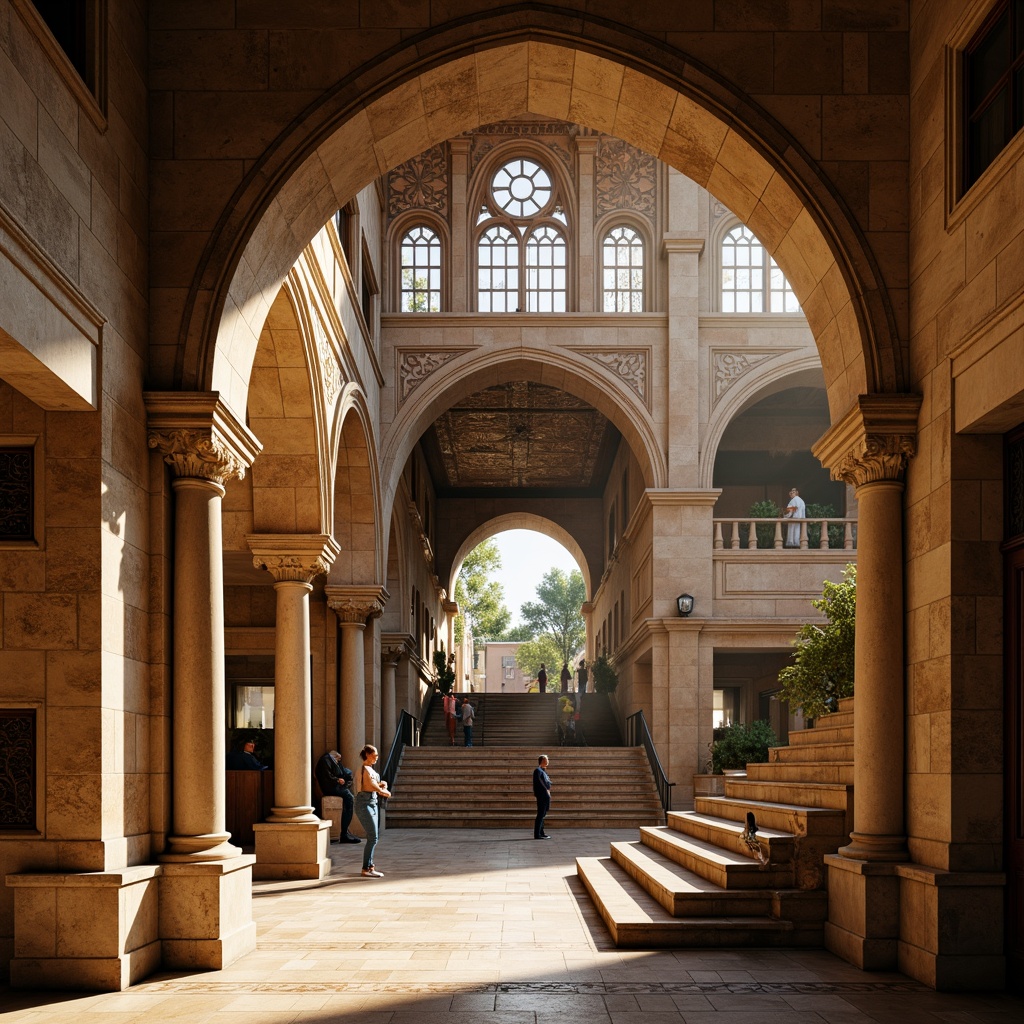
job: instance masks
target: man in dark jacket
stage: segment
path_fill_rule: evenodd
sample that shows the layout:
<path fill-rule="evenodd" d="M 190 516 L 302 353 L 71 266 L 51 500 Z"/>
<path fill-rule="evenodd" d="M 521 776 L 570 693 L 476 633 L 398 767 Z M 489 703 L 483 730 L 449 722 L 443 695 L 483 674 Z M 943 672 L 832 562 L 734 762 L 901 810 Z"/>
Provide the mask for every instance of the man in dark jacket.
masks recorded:
<path fill-rule="evenodd" d="M 255 746 L 255 740 L 250 736 L 249 738 L 235 741 L 234 748 L 227 754 L 226 765 L 227 770 L 265 770 L 268 766 L 261 763 L 254 754 Z"/>
<path fill-rule="evenodd" d="M 546 770 L 550 759 L 545 755 L 539 755 L 538 764 L 533 773 L 533 789 L 537 804 L 537 813 L 534 830 L 534 839 L 550 839 L 551 837 L 544 832 L 544 821 L 550 807 L 550 799 L 551 781 Z"/>
<path fill-rule="evenodd" d="M 346 843 L 361 843 L 360 838 L 350 833 L 349 829 L 354 813 L 354 798 L 351 787 L 353 773 L 342 765 L 340 754 L 336 749 L 323 754 L 317 762 L 314 771 L 318 784 L 324 796 L 337 796 L 343 800 L 340 828 L 340 841 Z"/>

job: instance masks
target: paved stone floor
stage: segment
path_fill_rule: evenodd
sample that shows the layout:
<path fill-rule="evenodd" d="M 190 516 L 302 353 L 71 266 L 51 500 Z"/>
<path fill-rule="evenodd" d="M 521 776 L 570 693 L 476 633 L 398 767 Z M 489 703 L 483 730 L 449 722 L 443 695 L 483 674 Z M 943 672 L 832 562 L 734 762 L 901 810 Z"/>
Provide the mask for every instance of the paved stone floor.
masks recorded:
<path fill-rule="evenodd" d="M 392 830 L 384 834 L 376 859 L 386 878 L 364 880 L 358 873 L 361 846 L 331 846 L 335 872 L 321 883 L 257 883 L 253 909 L 258 927 L 258 950 L 216 973 L 157 975 L 121 994 L 0 992 L 2 1024 L 79 1024 L 188 1022 L 192 1024 L 593 1024 L 795 1024 L 1024 1022 L 1024 1000 L 1002 995 L 940 995 L 898 974 L 865 974 L 822 951 L 616 951 L 575 876 L 574 856 L 607 854 L 609 841 L 635 838 L 635 831 L 579 830 L 557 832 L 549 843 L 504 830 Z"/>

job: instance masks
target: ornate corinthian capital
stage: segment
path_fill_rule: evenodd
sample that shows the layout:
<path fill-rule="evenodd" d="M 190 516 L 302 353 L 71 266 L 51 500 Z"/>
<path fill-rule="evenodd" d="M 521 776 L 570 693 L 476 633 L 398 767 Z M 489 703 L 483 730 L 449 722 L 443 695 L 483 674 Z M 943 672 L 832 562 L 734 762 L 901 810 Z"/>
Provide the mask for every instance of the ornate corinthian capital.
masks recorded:
<path fill-rule="evenodd" d="M 270 572 L 276 582 L 293 581 L 309 583 L 317 576 L 327 573 L 340 549 L 336 541 L 328 535 L 287 535 L 268 534 L 264 535 L 248 535 L 246 539 L 253 553 L 254 567 Z"/>
<path fill-rule="evenodd" d="M 382 586 L 377 585 L 361 586 L 348 586 L 328 585 L 325 589 L 328 605 L 335 613 L 341 623 L 365 624 L 368 619 L 376 618 L 383 614 L 383 609 L 389 598 L 389 592 Z"/>
<path fill-rule="evenodd" d="M 148 392 L 144 394 L 149 426 L 148 446 L 159 452 L 178 477 L 200 478 L 222 484 L 234 478 L 241 479 L 263 447 L 245 425 L 238 421 L 216 393 L 169 392 L 165 393 Z"/>
<path fill-rule="evenodd" d="M 921 400 L 921 396 L 908 394 L 874 394 L 860 396 L 856 405 L 813 446 L 812 452 L 830 472 L 832 478 L 857 486 L 884 480 L 901 480 L 908 461 L 916 452 L 917 415 Z"/>

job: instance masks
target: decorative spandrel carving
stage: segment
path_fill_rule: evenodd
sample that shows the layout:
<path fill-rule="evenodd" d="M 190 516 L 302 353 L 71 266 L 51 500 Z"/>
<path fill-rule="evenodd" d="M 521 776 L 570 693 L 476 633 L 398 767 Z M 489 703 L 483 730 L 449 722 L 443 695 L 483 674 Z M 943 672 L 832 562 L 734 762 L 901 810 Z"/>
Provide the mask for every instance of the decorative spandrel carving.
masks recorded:
<path fill-rule="evenodd" d="M 1007 444 L 1007 509 L 1006 540 L 1012 540 L 1024 534 L 1024 435 Z"/>
<path fill-rule="evenodd" d="M 714 397 L 713 404 L 717 403 L 729 388 L 751 369 L 770 358 L 775 353 L 755 353 L 732 351 L 715 351 L 712 356 Z"/>
<path fill-rule="evenodd" d="M 36 786 L 36 710 L 29 708 L 0 709 L 0 779 L 4 780 L 0 788 L 0 830 L 7 831 L 15 830 L 22 831 L 37 829 Z"/>
<path fill-rule="evenodd" d="M 580 354 L 595 361 L 621 378 L 638 396 L 646 404 L 648 400 L 648 354 L 646 350 L 620 350 L 616 351 L 596 350 L 584 351 L 580 349 Z"/>
<path fill-rule="evenodd" d="M 399 358 L 399 389 L 400 401 L 404 402 L 419 385 L 438 369 L 460 354 L 460 351 L 446 350 L 431 350 L 429 351 L 401 351 Z"/>
<path fill-rule="evenodd" d="M 178 477 L 206 479 L 221 484 L 233 479 L 243 479 L 247 467 L 231 450 L 210 431 L 187 428 L 150 431 L 147 445 L 160 453 Z"/>
<path fill-rule="evenodd" d="M 657 174 L 655 158 L 639 150 L 622 140 L 601 136 L 595 163 L 596 211 L 598 217 L 617 211 L 630 211 L 641 215 L 653 221 L 656 208 L 656 190 Z"/>
<path fill-rule="evenodd" d="M 434 211 L 447 219 L 449 210 L 449 166 L 447 145 L 441 144 L 431 148 L 400 165 L 388 173 L 388 217 L 392 219 L 403 212 L 414 209 Z"/>
<path fill-rule="evenodd" d="M 712 197 L 711 204 L 711 209 L 712 219 L 716 222 L 727 215 L 731 215 L 731 211 L 722 203 L 719 200 Z"/>
<path fill-rule="evenodd" d="M 312 318 L 317 351 L 321 368 L 322 384 L 325 399 L 329 407 L 333 404 L 341 390 L 342 376 L 335 353 L 319 315 L 314 313 Z"/>
<path fill-rule="evenodd" d="M 34 539 L 34 453 L 31 447 L 12 446 L 0 448 L 0 541 L 30 541 Z"/>

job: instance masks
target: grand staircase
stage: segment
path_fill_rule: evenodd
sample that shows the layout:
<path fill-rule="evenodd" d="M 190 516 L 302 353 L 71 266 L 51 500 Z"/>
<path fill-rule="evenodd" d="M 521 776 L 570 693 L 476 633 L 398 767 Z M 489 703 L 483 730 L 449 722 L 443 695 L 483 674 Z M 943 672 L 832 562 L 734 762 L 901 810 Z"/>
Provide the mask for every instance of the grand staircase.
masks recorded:
<path fill-rule="evenodd" d="M 464 747 L 460 725 L 455 747 L 449 746 L 439 697 L 435 697 L 418 747 L 405 747 L 385 817 L 389 828 L 507 828 L 532 829 L 536 811 L 531 778 L 540 753 L 548 754 L 552 781 L 552 805 L 545 828 L 625 828 L 661 824 L 665 818 L 649 763 L 642 747 L 622 747 L 606 696 L 589 694 L 584 697 L 583 723 L 592 723 L 595 736 L 613 740 L 615 745 L 557 746 L 556 694 L 474 694 L 471 698 L 476 714 L 472 749 Z"/>
<path fill-rule="evenodd" d="M 788 747 L 771 749 L 768 763 L 747 765 L 746 777 L 726 778 L 725 795 L 696 797 L 694 811 L 669 812 L 665 826 L 641 827 L 639 841 L 612 843 L 609 858 L 577 858 L 577 871 L 618 946 L 634 948 L 714 946 L 820 946 L 827 905 L 823 857 L 846 843 L 853 823 L 853 697 L 840 702 L 839 710 L 813 728 L 790 733 Z M 756 833 L 750 840 L 743 836 L 749 813 L 755 817 Z"/>

